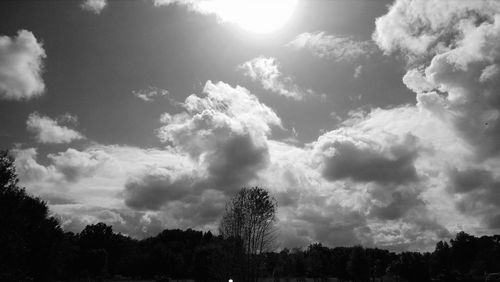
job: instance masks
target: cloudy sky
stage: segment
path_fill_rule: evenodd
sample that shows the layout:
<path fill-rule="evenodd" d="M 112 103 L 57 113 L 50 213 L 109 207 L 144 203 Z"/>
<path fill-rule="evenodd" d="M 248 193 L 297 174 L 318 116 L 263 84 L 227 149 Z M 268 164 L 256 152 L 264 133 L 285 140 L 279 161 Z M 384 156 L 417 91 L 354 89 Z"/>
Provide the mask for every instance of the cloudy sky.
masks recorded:
<path fill-rule="evenodd" d="M 124 1 L 88 0 L 84 1 L 1 1 L 0 8 L 0 147 L 13 151 L 21 184 L 31 193 L 45 199 L 66 230 L 80 231 L 85 225 L 102 221 L 112 225 L 116 231 L 140 238 L 153 235 L 165 228 L 190 228 L 215 231 L 226 201 L 243 186 L 265 186 L 278 200 L 279 247 L 303 246 L 316 241 L 333 247 L 360 244 L 398 250 L 432 250 L 437 241 L 451 238 L 461 230 L 477 235 L 499 233 L 500 229 L 500 1 L 419 0 L 313 1 L 297 0 L 132 0 Z"/>

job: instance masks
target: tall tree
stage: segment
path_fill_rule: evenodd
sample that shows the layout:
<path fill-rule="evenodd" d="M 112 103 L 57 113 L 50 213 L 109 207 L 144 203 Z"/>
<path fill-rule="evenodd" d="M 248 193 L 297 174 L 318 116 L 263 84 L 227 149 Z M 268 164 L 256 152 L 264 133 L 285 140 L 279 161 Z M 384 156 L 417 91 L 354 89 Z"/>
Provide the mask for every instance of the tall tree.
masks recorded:
<path fill-rule="evenodd" d="M 254 187 L 250 188 L 243 188 L 227 203 L 225 213 L 220 222 L 219 231 L 223 238 L 233 240 L 235 245 L 235 257 L 240 257 L 243 261 L 238 265 L 244 268 L 239 272 L 245 280 L 250 281 L 255 280 L 258 276 L 257 272 L 260 266 L 259 261 L 260 254 L 271 249 L 275 238 L 275 227 L 277 203 L 273 196 L 266 190 L 260 187 Z"/>

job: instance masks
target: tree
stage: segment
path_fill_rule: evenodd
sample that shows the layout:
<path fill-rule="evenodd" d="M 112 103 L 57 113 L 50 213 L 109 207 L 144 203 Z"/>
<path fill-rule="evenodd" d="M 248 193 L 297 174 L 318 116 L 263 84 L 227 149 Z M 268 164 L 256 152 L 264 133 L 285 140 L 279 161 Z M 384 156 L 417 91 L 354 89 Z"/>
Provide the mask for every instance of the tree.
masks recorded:
<path fill-rule="evenodd" d="M 256 279 L 259 266 L 259 255 L 271 249 L 275 238 L 275 223 L 276 219 L 275 215 L 277 207 L 276 201 L 267 190 L 259 187 L 254 187 L 250 188 L 243 188 L 227 203 L 225 213 L 220 222 L 219 231 L 223 238 L 234 241 L 234 257 L 240 257 L 240 262 L 239 266 L 243 268 L 239 272 L 243 279 L 251 281 Z"/>
<path fill-rule="evenodd" d="M 329 248 L 325 247 L 320 243 L 313 243 L 315 244 L 310 244 L 307 250 L 307 266 L 309 275 L 313 277 L 315 281 L 319 278 L 323 281 L 327 280 L 328 271 L 331 266 L 329 256 Z"/>
<path fill-rule="evenodd" d="M 364 248 L 360 246 L 357 246 L 352 248 L 347 265 L 347 270 L 351 276 L 356 281 L 364 281 L 368 280 L 369 275 L 370 271 L 370 267 L 366 256 Z"/>
<path fill-rule="evenodd" d="M 57 269 L 59 246 L 62 241 L 63 233 L 56 219 L 49 215 L 46 203 L 35 197 L 28 195 L 23 188 L 17 186 L 18 181 L 13 158 L 8 151 L 0 151 L 0 277 L 0 281 L 23 281 L 27 280 L 40 281 L 51 281 Z"/>

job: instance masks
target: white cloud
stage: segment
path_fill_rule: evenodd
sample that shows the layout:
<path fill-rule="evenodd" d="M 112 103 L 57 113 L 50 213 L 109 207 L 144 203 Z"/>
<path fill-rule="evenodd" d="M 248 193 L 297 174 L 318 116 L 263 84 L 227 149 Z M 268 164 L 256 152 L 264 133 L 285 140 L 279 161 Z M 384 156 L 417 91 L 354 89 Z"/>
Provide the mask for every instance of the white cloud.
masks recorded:
<path fill-rule="evenodd" d="M 43 68 L 43 60 L 46 56 L 45 51 L 42 46 L 37 40 L 32 32 L 25 30 L 19 30 L 16 37 L 0 36 L 0 98 L 10 100 L 27 100 L 41 95 L 45 90 L 45 85 L 41 76 Z"/>
<path fill-rule="evenodd" d="M 297 36 L 290 42 L 286 45 L 301 49 L 308 49 L 316 56 L 323 58 L 339 61 L 353 61 L 359 58 L 368 57 L 376 51 L 376 46 L 371 40 L 367 41 L 357 41 L 349 37 L 344 37 L 333 35 L 328 35 L 323 32 L 312 33 L 306 32 Z"/>
<path fill-rule="evenodd" d="M 40 115 L 36 112 L 29 115 L 26 123 L 27 127 L 27 130 L 34 134 L 38 142 L 43 143 L 69 143 L 75 140 L 84 139 L 85 137 L 80 133 L 76 131 L 65 126 L 60 125 L 57 121 L 50 118 L 46 116 Z"/>
<path fill-rule="evenodd" d="M 293 78 L 280 72 L 280 66 L 276 61 L 276 59 L 271 57 L 268 58 L 260 56 L 262 57 L 255 58 L 240 65 L 238 68 L 244 71 L 244 75 L 249 77 L 254 81 L 260 82 L 263 88 L 283 96 L 297 100 L 300 100 L 309 94 L 300 89 L 294 82 Z"/>
<path fill-rule="evenodd" d="M 498 94 L 500 86 L 497 82 L 499 75 L 495 63 L 500 57 L 500 4 L 496 1 L 397 1 L 391 8 L 388 14 L 378 19 L 376 32 L 374 36 L 381 48 L 388 52 L 399 50 L 405 53 L 413 61 L 418 60 L 418 66 L 406 74 L 404 80 L 408 87 L 417 93 L 417 99 L 422 106 L 426 107 L 440 117 L 448 117 L 460 136 L 474 146 L 480 158 L 496 156 L 500 153 L 500 134 L 500 107 Z M 414 45 L 413 41 L 421 41 L 421 46 Z M 433 39 L 427 42 L 421 38 Z"/>
<path fill-rule="evenodd" d="M 168 90 L 160 89 L 156 87 L 148 87 L 150 88 L 133 91 L 132 94 L 136 97 L 146 102 L 150 102 L 154 101 L 156 97 L 168 97 L 170 93 L 169 92 Z"/>
<path fill-rule="evenodd" d="M 80 6 L 82 9 L 93 13 L 96 14 L 100 14 L 104 8 L 108 5 L 108 1 L 106 0 L 83 0 Z"/>
<path fill-rule="evenodd" d="M 49 154 L 48 157 L 52 162 L 55 169 L 63 174 L 68 181 L 77 181 L 79 178 L 92 175 L 95 171 L 101 167 L 106 161 L 110 159 L 109 155 L 102 151 L 96 150 L 92 150 L 85 152 L 79 151 L 69 147 L 66 151 L 56 154 Z"/>
<path fill-rule="evenodd" d="M 354 76 L 354 78 L 359 78 L 361 76 L 363 68 L 360 64 L 359 67 L 358 65 L 355 69 Z"/>
<path fill-rule="evenodd" d="M 402 80 L 417 96 L 416 111 L 425 114 L 425 123 L 418 126 L 421 130 L 416 135 L 421 136 L 420 140 L 427 142 L 434 155 L 419 159 L 420 168 L 428 177 L 430 188 L 421 194 L 428 202 L 429 211 L 437 211 L 443 222 L 448 222 L 447 226 L 453 229 L 465 229 L 472 233 L 476 230 L 492 232 L 500 227 L 496 219 L 499 203 L 495 189 L 498 185 L 497 172 L 500 166 L 500 87 L 497 63 L 500 57 L 500 3 L 496 1 L 486 1 L 398 0 L 390 8 L 387 14 L 377 19 L 375 32 L 373 38 L 386 54 L 397 52 L 405 55 L 411 66 Z M 441 125 L 437 128 L 432 126 L 431 121 Z M 454 208 L 460 215 L 451 215 Z"/>
<path fill-rule="evenodd" d="M 182 113 L 171 116 L 167 119 L 163 116 L 163 120 L 167 122 L 159 131 L 159 136 L 163 141 L 171 143 L 175 148 L 189 155 L 195 163 L 199 164 L 198 170 L 201 177 L 195 182 L 204 182 L 206 187 L 224 191 L 238 189 L 237 187 L 248 183 L 256 178 L 258 172 L 268 165 L 268 157 L 267 137 L 271 134 L 271 127 L 281 127 L 281 121 L 273 110 L 259 102 L 257 98 L 247 90 L 239 86 L 234 88 L 221 82 L 215 84 L 208 81 L 205 86 L 203 95 L 191 95 L 187 97 L 183 105 L 186 111 Z"/>

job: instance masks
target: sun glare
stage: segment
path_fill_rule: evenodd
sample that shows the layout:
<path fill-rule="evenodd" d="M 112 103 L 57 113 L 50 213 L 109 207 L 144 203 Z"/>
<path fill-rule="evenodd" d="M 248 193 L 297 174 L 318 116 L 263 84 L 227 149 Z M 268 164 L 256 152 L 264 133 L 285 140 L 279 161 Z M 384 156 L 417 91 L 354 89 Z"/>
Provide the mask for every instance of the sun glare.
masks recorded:
<path fill-rule="evenodd" d="M 213 0 L 211 1 L 204 1 L 204 10 L 212 12 L 220 17 L 222 21 L 232 22 L 237 24 L 247 30 L 258 33 L 268 33 L 276 31 L 285 25 L 295 10 L 298 0 Z"/>

